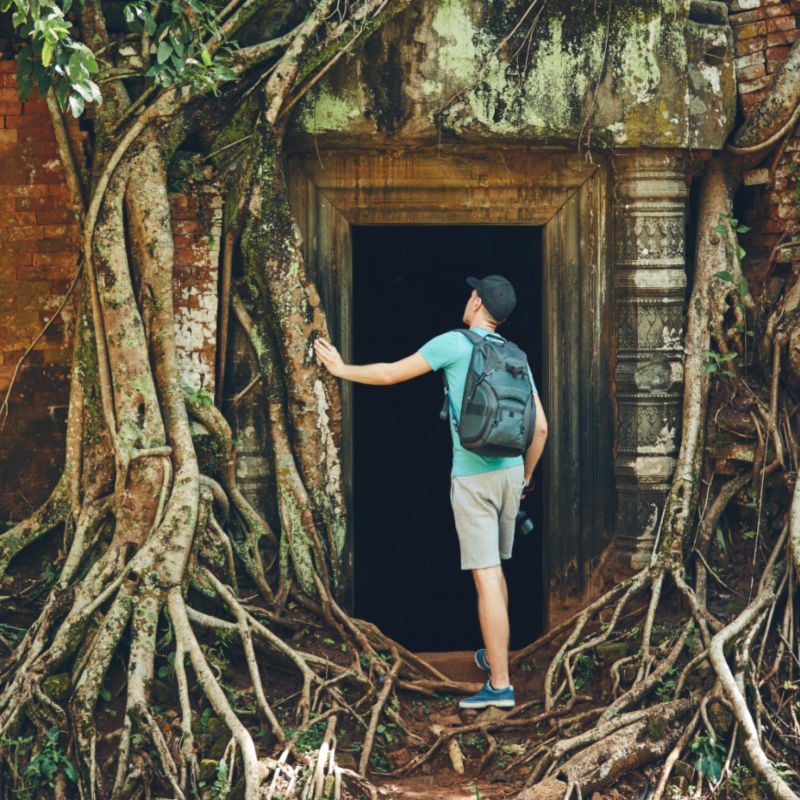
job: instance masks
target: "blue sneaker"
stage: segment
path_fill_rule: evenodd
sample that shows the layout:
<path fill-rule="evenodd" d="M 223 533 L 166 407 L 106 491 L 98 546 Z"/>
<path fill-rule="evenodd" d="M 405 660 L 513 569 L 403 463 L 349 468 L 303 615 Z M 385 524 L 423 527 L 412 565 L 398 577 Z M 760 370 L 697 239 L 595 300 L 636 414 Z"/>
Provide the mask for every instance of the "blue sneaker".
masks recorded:
<path fill-rule="evenodd" d="M 474 658 L 476 665 L 487 673 L 488 677 L 491 678 L 491 672 L 490 665 L 486 657 L 486 650 L 482 648 L 475 651 Z"/>
<path fill-rule="evenodd" d="M 462 699 L 459 703 L 459 707 L 463 709 L 483 709 L 491 706 L 501 708 L 511 708 L 515 706 L 515 699 L 513 687 L 509 686 L 502 689 L 495 689 L 491 686 L 491 682 L 487 681 L 483 688 L 476 694 L 470 697 Z"/>

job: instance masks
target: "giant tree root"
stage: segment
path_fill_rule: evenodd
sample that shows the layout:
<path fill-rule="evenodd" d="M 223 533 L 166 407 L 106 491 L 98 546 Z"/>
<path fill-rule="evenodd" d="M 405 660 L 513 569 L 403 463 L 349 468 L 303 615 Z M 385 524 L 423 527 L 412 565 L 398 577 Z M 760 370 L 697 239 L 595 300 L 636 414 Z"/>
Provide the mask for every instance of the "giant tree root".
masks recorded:
<path fill-rule="evenodd" d="M 536 783 L 518 795 L 518 800 L 559 800 L 570 795 L 574 789 L 584 792 L 604 787 L 621 776 L 633 772 L 664 757 L 680 735 L 683 723 L 692 706 L 691 699 L 683 699 L 654 706 L 639 714 L 637 720 L 626 724 L 613 725 L 613 730 L 598 731 L 600 738 L 558 766 L 557 772 Z M 567 752 L 573 748 L 573 743 L 569 739 L 560 741 L 557 747 Z"/>

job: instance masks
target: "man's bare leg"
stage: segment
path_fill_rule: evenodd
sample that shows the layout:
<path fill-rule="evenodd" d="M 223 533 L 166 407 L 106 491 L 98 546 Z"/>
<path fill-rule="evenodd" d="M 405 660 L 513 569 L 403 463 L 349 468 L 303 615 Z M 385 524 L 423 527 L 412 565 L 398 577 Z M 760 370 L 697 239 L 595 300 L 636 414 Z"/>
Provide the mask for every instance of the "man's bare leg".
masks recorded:
<path fill-rule="evenodd" d="M 508 613 L 508 591 L 502 567 L 498 566 L 472 570 L 477 593 L 479 622 L 486 651 L 486 657 L 491 668 L 491 685 L 496 689 L 501 689 L 510 685 L 508 662 L 508 652 L 510 633 Z"/>

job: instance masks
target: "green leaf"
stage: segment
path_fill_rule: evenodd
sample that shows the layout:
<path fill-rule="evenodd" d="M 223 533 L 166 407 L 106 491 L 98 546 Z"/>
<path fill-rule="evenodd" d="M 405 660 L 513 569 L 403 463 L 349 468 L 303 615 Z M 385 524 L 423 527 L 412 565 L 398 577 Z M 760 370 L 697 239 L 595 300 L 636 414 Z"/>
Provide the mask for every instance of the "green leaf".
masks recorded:
<path fill-rule="evenodd" d="M 90 74 L 95 74 L 100 70 L 94 54 L 90 48 L 79 42 L 73 43 L 73 48 L 80 57 L 80 62 L 83 68 Z"/>
<path fill-rule="evenodd" d="M 169 59 L 172 53 L 172 45 L 166 40 L 162 40 L 158 46 L 156 59 L 158 64 L 162 64 Z"/>
<path fill-rule="evenodd" d="M 238 75 L 232 68 L 225 66 L 218 66 L 216 72 L 216 76 L 218 80 L 222 81 L 233 80 L 237 79 Z"/>
<path fill-rule="evenodd" d="M 81 82 L 75 82 L 72 87 L 74 91 L 82 97 L 84 101 L 91 102 L 96 99 L 95 86 L 91 81 L 83 81 Z"/>
<path fill-rule="evenodd" d="M 714 277 L 718 278 L 725 281 L 732 283 L 734 280 L 733 275 L 728 271 L 725 270 L 714 273 Z"/>
<path fill-rule="evenodd" d="M 68 81 L 64 80 L 59 80 L 54 85 L 54 92 L 59 105 L 62 110 L 66 109 L 71 87 Z"/>
<path fill-rule="evenodd" d="M 207 49 L 204 46 L 201 50 L 200 54 L 203 65 L 207 67 L 211 66 L 212 60 L 210 55 Z"/>
<path fill-rule="evenodd" d="M 55 49 L 55 43 L 47 39 L 44 42 L 41 55 L 42 64 L 47 67 L 51 63 Z"/>
<path fill-rule="evenodd" d="M 66 776 L 71 782 L 76 783 L 78 776 L 77 771 L 75 767 L 72 762 L 65 758 L 64 760 L 64 772 Z"/>
<path fill-rule="evenodd" d="M 83 99 L 80 95 L 74 94 L 69 97 L 69 105 L 70 111 L 75 118 L 81 116 L 85 108 L 85 104 Z"/>
<path fill-rule="evenodd" d="M 19 98 L 21 102 L 26 102 L 32 95 L 34 87 L 33 83 L 30 78 L 26 76 L 21 78 L 18 75 L 17 80 L 17 89 Z"/>
<path fill-rule="evenodd" d="M 728 233 L 728 228 L 727 226 L 723 224 L 718 224 L 720 225 L 715 226 L 712 230 L 723 235 Z"/>
<path fill-rule="evenodd" d="M 717 758 L 712 754 L 704 754 L 698 761 L 698 771 L 704 776 L 708 778 L 715 783 L 720 780 L 723 765 L 721 760 Z"/>
<path fill-rule="evenodd" d="M 738 225 L 736 228 L 736 232 L 742 234 L 743 234 L 747 233 L 751 231 L 751 227 L 750 227 L 746 225 Z"/>

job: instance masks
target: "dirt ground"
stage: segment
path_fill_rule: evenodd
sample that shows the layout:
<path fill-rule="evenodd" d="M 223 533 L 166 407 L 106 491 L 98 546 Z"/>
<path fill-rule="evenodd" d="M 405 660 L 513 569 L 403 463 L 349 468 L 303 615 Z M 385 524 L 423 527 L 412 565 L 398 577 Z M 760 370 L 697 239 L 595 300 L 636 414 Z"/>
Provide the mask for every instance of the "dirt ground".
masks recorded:
<path fill-rule="evenodd" d="M 553 728 L 534 724 L 524 725 L 510 730 L 493 732 L 494 746 L 478 731 L 458 736 L 464 769 L 463 774 L 458 773 L 446 749 L 442 748 L 409 775 L 400 777 L 384 774 L 404 767 L 413 757 L 428 748 L 409 740 L 379 741 L 369 778 L 377 788 L 379 797 L 389 800 L 503 800 L 519 796 L 531 771 L 530 754 L 543 736 L 553 732 Z M 542 711 L 542 687 L 544 674 L 552 653 L 544 652 L 518 665 L 513 674 L 517 707 L 511 711 L 491 709 L 479 713 L 459 711 L 458 704 L 461 694 L 427 698 L 406 692 L 400 692 L 402 715 L 410 732 L 431 743 L 433 727 L 450 728 L 495 719 L 524 720 Z M 474 664 L 472 652 L 420 654 L 441 672 L 454 680 L 473 682 L 476 691 L 486 676 Z M 588 800 L 635 800 L 647 791 L 648 777 L 643 774 L 631 776 L 619 785 L 586 795 Z M 603 691 L 597 684 L 593 689 Z"/>

